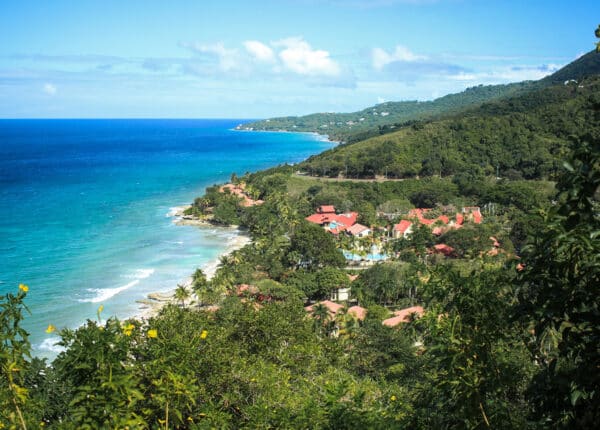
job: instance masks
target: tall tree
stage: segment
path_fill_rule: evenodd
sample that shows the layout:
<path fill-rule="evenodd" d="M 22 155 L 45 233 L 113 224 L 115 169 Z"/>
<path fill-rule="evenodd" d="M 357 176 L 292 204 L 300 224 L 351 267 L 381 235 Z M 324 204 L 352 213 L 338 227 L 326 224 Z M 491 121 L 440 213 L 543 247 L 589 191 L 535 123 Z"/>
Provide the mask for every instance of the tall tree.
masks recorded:
<path fill-rule="evenodd" d="M 600 206 L 598 201 L 600 181 L 600 140 L 590 138 L 588 143 L 579 143 L 572 163 L 565 163 L 566 173 L 558 184 L 560 205 L 553 207 L 545 217 L 545 231 L 536 237 L 524 251 L 525 268 L 520 279 L 520 313 L 527 324 L 530 320 L 534 327 L 532 353 L 540 370 L 531 388 L 537 418 L 547 425 L 558 428 L 593 428 L 600 420 L 600 296 Z"/>

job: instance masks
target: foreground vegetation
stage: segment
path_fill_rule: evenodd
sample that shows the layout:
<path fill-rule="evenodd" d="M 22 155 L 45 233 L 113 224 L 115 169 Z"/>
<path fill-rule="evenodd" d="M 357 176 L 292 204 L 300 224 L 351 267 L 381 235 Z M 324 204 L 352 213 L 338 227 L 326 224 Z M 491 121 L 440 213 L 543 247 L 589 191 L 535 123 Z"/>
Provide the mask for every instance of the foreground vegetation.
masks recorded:
<path fill-rule="evenodd" d="M 600 311 L 597 304 L 600 263 L 598 201 L 597 189 L 600 184 L 600 144 L 583 144 L 558 184 L 560 204 L 549 207 L 529 231 L 530 239 L 522 249 L 525 270 L 518 272 L 510 258 L 481 256 L 461 261 L 414 262 L 407 268 L 388 263 L 365 271 L 357 289 L 369 311 L 364 322 L 342 314 L 334 320 L 307 316 L 300 298 L 308 294 L 319 297 L 319 289 L 309 292 L 300 289 L 305 285 L 324 286 L 344 262 L 335 256 L 334 239 L 319 227 L 301 223 L 290 203 L 274 192 L 263 205 L 246 212 L 278 210 L 274 225 L 253 224 L 254 243 L 226 258 L 213 281 L 196 274 L 196 291 L 201 300 L 218 302 L 219 308 L 201 309 L 170 306 L 146 322 L 109 320 L 103 323 L 90 322 L 76 330 L 61 330 L 63 351 L 51 365 L 30 356 L 27 335 L 20 327 L 26 295 L 35 293 L 22 284 L 18 294 L 3 296 L 0 314 L 1 347 L 0 422 L 6 427 L 94 428 L 590 428 L 600 417 L 598 382 Z M 388 312 L 371 286 L 394 290 L 394 302 L 417 301 L 428 310 L 423 318 L 392 329 L 381 324 Z M 256 283 L 264 297 L 222 295 L 244 281 Z M 252 180 L 275 182 L 281 173 L 262 174 Z M 377 274 L 385 272 L 388 281 L 382 284 Z M 298 267 L 298 258 L 311 264 Z M 327 266 L 330 275 L 318 277 Z M 276 233 L 291 235 L 287 242 Z"/>

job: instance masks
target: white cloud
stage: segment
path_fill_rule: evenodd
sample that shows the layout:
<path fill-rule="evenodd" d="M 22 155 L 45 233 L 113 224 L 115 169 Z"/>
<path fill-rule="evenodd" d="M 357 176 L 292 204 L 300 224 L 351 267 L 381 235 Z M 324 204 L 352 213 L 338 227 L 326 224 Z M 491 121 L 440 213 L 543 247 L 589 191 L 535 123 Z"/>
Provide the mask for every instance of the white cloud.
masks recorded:
<path fill-rule="evenodd" d="M 271 45 L 282 48 L 278 54 L 283 66 L 287 69 L 297 74 L 309 76 L 337 76 L 342 72 L 337 62 L 331 59 L 328 51 L 322 50 L 315 50 L 305 41 L 302 38 L 295 37 L 279 40 Z"/>
<path fill-rule="evenodd" d="M 401 45 L 397 45 L 391 54 L 380 48 L 374 48 L 372 51 L 372 64 L 375 69 L 380 70 L 388 64 L 396 62 L 414 62 L 427 60 L 426 56 L 419 55 L 415 54 L 405 47 Z"/>
<path fill-rule="evenodd" d="M 222 72 L 230 72 L 236 70 L 239 66 L 239 62 L 238 60 L 239 54 L 237 49 L 227 49 L 221 41 L 217 43 L 208 45 L 200 44 L 195 44 L 190 47 L 197 52 L 207 54 L 212 54 L 217 56 L 219 60 L 219 67 Z"/>
<path fill-rule="evenodd" d="M 43 86 L 43 92 L 47 94 L 52 96 L 56 94 L 57 93 L 57 89 L 56 86 L 50 83 L 45 83 Z"/>
<path fill-rule="evenodd" d="M 497 84 L 530 80 L 538 80 L 553 73 L 562 67 L 562 65 L 556 64 L 547 64 L 543 65 L 507 66 L 499 67 L 495 69 L 469 73 L 461 72 L 447 77 L 451 80 L 466 82 L 482 83 L 487 84 Z"/>
<path fill-rule="evenodd" d="M 266 62 L 273 62 L 275 59 L 273 50 L 268 46 L 261 42 L 253 40 L 249 40 L 242 43 L 246 49 L 251 56 L 258 60 Z"/>

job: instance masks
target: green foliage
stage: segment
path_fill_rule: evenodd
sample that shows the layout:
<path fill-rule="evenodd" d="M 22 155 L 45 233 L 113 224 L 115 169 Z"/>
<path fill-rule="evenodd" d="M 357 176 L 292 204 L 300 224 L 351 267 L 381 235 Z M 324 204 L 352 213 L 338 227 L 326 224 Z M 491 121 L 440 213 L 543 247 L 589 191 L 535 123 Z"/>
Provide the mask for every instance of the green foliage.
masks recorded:
<path fill-rule="evenodd" d="M 349 142 L 353 142 L 389 132 L 404 124 L 416 127 L 421 126 L 419 120 L 429 119 L 442 115 L 457 112 L 482 103 L 488 101 L 527 91 L 533 86 L 530 82 L 505 85 L 485 86 L 481 85 L 467 89 L 460 93 L 447 95 L 432 101 L 423 102 L 415 101 L 387 102 L 352 113 L 321 113 L 298 117 L 273 118 L 269 120 L 243 124 L 242 129 L 267 130 L 281 130 L 324 133 L 334 139 Z"/>
<path fill-rule="evenodd" d="M 135 407 L 144 397 L 140 388 L 140 380 L 132 372 L 130 357 L 133 340 L 138 336 L 126 335 L 130 326 L 122 326 L 117 319 L 109 318 L 104 325 L 99 325 L 90 320 L 83 326 L 76 330 L 65 329 L 61 333 L 62 341 L 58 344 L 66 348 L 53 363 L 58 379 L 62 380 L 70 390 L 64 393 L 64 402 L 68 405 L 66 416 L 61 417 L 67 428 L 78 428 L 91 429 L 99 427 L 118 428 L 128 426 L 144 426 L 144 421 Z M 132 331 L 137 330 L 138 324 L 130 321 Z"/>
<path fill-rule="evenodd" d="M 358 299 L 360 303 L 385 305 L 396 304 L 413 304 L 418 297 L 420 282 L 415 267 L 407 264 L 399 263 L 387 263 L 383 264 L 379 264 L 363 271 L 358 279 L 353 283 L 352 294 Z"/>
<path fill-rule="evenodd" d="M 422 413 L 416 415 L 419 426 L 430 428 L 527 428 L 526 418 L 527 404 L 524 392 L 533 363 L 527 361 L 525 343 L 521 340 L 519 327 L 510 321 L 512 291 L 511 280 L 505 270 L 485 270 L 462 276 L 452 268 L 443 268 L 433 273 L 425 292 L 429 303 L 427 315 L 417 323 L 423 332 L 424 354 L 424 380 L 416 403 Z"/>
<path fill-rule="evenodd" d="M 303 221 L 298 225 L 291 238 L 291 242 L 287 258 L 289 262 L 299 268 L 305 268 L 309 270 L 315 270 L 326 266 L 341 267 L 345 266 L 345 259 L 341 251 L 337 248 L 332 235 L 319 226 Z"/>
<path fill-rule="evenodd" d="M 593 116 L 600 79 L 595 77 L 584 80 L 575 87 L 562 84 L 533 91 L 523 95 L 484 104 L 478 108 L 453 117 L 426 123 L 421 128 L 403 127 L 392 133 L 351 144 L 339 146 L 309 159 L 300 165 L 301 169 L 312 175 L 333 177 L 372 178 L 378 175 L 399 178 L 411 178 L 415 176 L 444 176 L 464 174 L 477 166 L 478 176 L 507 175 L 533 179 L 554 178 L 559 170 L 559 159 L 570 151 L 570 136 L 581 136 L 586 133 L 600 133 L 600 126 Z"/>
<path fill-rule="evenodd" d="M 30 345 L 27 332 L 20 326 L 24 317 L 23 312 L 27 309 L 23 303 L 28 290 L 27 286 L 21 284 L 17 295 L 10 293 L 0 297 L 0 426 L 8 425 L 12 428 L 26 428 L 24 409 L 28 401 L 29 396 L 27 387 L 25 385 L 24 376 L 28 366 L 26 358 L 30 356 Z"/>
<path fill-rule="evenodd" d="M 600 363 L 600 352 L 597 347 L 600 336 L 600 311 L 598 299 L 600 292 L 600 225 L 598 195 L 600 183 L 600 143 L 598 139 L 590 138 L 579 144 L 572 163 L 565 163 L 566 173 L 559 182 L 557 187 L 561 192 L 559 199 L 562 203 L 550 209 L 544 218 L 545 229 L 536 236 L 524 250 L 525 269 L 520 279 L 521 287 L 519 298 L 523 322 L 533 324 L 532 352 L 540 370 L 531 388 L 531 394 L 536 406 L 535 417 L 546 425 L 557 428 L 593 428 L 600 418 L 600 382 L 598 370 Z"/>

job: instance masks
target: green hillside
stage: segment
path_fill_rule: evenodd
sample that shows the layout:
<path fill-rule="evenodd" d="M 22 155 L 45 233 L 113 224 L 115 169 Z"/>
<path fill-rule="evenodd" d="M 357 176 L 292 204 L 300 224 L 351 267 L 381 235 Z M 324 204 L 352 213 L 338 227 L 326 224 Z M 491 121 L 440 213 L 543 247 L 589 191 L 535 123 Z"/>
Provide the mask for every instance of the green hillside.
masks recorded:
<path fill-rule="evenodd" d="M 503 85 L 481 85 L 469 88 L 462 92 L 441 97 L 432 101 L 421 102 L 417 101 L 385 102 L 353 113 L 317 113 L 299 117 L 295 116 L 274 118 L 240 125 L 239 129 L 267 130 L 272 131 L 282 130 L 304 132 L 315 132 L 329 135 L 331 139 L 351 143 L 391 132 L 411 121 L 429 120 L 471 109 L 483 103 L 520 95 L 529 91 L 563 83 L 570 80 L 579 81 L 585 77 L 600 74 L 600 57 L 593 50 L 549 76 L 538 81 L 528 81 Z"/>
<path fill-rule="evenodd" d="M 294 116 L 275 118 L 240 125 L 237 129 L 275 131 L 280 130 L 304 132 L 315 132 L 329 135 L 331 139 L 347 142 L 352 142 L 393 130 L 401 124 L 413 120 L 421 120 L 430 119 L 436 116 L 474 106 L 485 102 L 520 93 L 531 88 L 533 82 L 524 82 L 506 85 L 481 85 L 469 88 L 460 93 L 447 95 L 432 101 L 413 101 L 387 102 L 373 106 L 357 112 L 349 113 L 317 113 L 299 117 Z"/>
<path fill-rule="evenodd" d="M 596 74 L 600 74 L 600 56 L 595 50 L 589 52 L 570 63 L 556 72 L 538 81 L 542 85 L 551 85 L 563 83 L 569 80 L 576 80 L 578 81 L 586 77 Z"/>
<path fill-rule="evenodd" d="M 532 91 L 526 94 L 484 104 L 477 108 L 446 119 L 406 126 L 395 132 L 349 145 L 342 145 L 316 156 L 312 157 L 300 166 L 303 171 L 316 176 L 361 178 L 382 175 L 392 178 L 408 178 L 418 176 L 445 176 L 468 172 L 478 176 L 496 174 L 514 179 L 532 179 L 553 178 L 560 165 L 559 159 L 568 153 L 573 140 L 587 134 L 598 135 L 600 131 L 600 119 L 598 115 L 600 104 L 600 78 L 596 77 L 566 85 L 562 84 Z"/>

